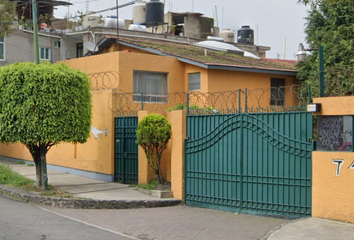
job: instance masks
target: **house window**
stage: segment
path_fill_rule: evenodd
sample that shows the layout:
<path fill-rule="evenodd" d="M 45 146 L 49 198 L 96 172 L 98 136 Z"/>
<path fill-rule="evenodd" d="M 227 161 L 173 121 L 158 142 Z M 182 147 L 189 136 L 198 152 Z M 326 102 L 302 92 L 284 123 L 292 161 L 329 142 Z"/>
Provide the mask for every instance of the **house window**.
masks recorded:
<path fill-rule="evenodd" d="M 285 97 L 285 80 L 280 78 L 271 78 L 271 95 L 270 104 L 274 106 L 280 106 L 284 105 Z"/>
<path fill-rule="evenodd" d="M 0 60 L 5 60 L 5 47 L 4 38 L 0 38 Z"/>
<path fill-rule="evenodd" d="M 40 60 L 46 60 L 50 61 L 51 59 L 51 52 L 49 48 L 40 48 Z"/>
<path fill-rule="evenodd" d="M 168 102 L 168 86 L 167 78 L 168 74 L 166 73 L 151 72 L 143 71 L 134 71 L 133 88 L 134 86 L 134 101 L 141 101 L 141 91 L 144 97 L 144 102 Z"/>
<path fill-rule="evenodd" d="M 60 41 L 55 41 L 54 44 L 55 49 L 56 48 L 60 48 Z"/>
<path fill-rule="evenodd" d="M 77 43 L 77 55 L 76 53 L 77 57 L 76 55 L 77 58 L 83 57 L 83 43 Z"/>
<path fill-rule="evenodd" d="M 189 89 L 190 91 L 199 90 L 201 89 L 201 74 L 199 73 L 189 73 L 188 75 Z"/>

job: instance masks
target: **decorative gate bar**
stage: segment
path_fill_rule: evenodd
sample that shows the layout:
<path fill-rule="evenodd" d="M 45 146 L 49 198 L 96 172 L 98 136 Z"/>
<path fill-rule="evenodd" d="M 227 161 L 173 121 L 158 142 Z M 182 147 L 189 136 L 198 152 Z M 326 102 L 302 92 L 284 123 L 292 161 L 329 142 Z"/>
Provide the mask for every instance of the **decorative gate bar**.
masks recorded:
<path fill-rule="evenodd" d="M 185 203 L 194 206 L 225 210 L 234 212 L 289 217 L 298 217 L 311 215 L 311 193 L 312 171 L 311 153 L 313 148 L 310 141 L 313 131 L 313 118 L 311 113 L 299 111 L 295 112 L 273 112 L 255 113 L 187 115 L 187 134 L 188 138 L 185 142 Z"/>
<path fill-rule="evenodd" d="M 116 117 L 115 120 L 115 166 L 114 181 L 129 184 L 138 184 L 138 146 L 136 143 L 136 132 L 138 124 L 138 116 L 130 116 L 128 117 Z"/>

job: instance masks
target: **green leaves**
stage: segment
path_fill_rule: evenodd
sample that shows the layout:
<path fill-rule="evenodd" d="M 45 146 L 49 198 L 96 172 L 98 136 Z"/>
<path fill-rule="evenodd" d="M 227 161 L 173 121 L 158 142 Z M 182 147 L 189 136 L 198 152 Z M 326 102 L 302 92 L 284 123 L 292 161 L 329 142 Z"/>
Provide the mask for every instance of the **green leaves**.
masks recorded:
<path fill-rule="evenodd" d="M 143 120 L 139 122 L 137 132 L 137 142 L 139 145 L 143 145 L 150 144 L 154 146 L 158 146 L 163 144 L 167 144 L 171 136 L 171 126 L 168 122 L 166 118 L 161 115 L 157 114 L 151 114 L 141 119 Z"/>
<path fill-rule="evenodd" d="M 0 0 L 0 36 L 1 38 L 7 36 L 9 36 L 13 30 L 12 31 L 11 27 L 13 23 L 14 16 L 16 15 L 16 2 L 14 1 L 4 0 Z"/>
<path fill-rule="evenodd" d="M 318 1 L 317 5 L 311 5 L 311 9 L 308 14 L 306 27 L 305 28 L 306 38 L 309 48 L 318 48 L 321 44 L 324 48 L 325 76 L 325 96 L 337 96 L 352 95 L 354 92 L 353 80 L 354 72 L 354 18 L 354 0 L 347 1 Z M 313 97 L 319 97 L 319 66 L 318 51 L 314 51 L 307 59 L 305 62 L 297 64 L 298 73 L 297 78 L 303 81 L 302 91 L 306 92 L 308 83 L 312 85 L 312 93 Z"/>
<path fill-rule="evenodd" d="M 137 144 L 143 148 L 147 158 L 148 162 L 152 169 L 155 173 L 156 178 L 160 184 L 163 184 L 163 178 L 160 164 L 162 153 L 166 148 L 168 142 L 171 137 L 171 124 L 169 124 L 166 118 L 161 115 L 157 114 L 150 114 L 142 119 L 138 124 L 137 135 Z"/>
<path fill-rule="evenodd" d="M 70 68 L 63 64 L 56 64 L 44 63 L 37 65 L 33 63 L 25 62 L 5 66 L 0 68 L 0 142 L 20 142 L 27 145 L 34 144 L 42 144 L 51 145 L 63 142 L 81 143 L 86 141 L 89 136 L 91 123 L 91 98 L 89 82 L 86 74 L 80 71 Z"/>

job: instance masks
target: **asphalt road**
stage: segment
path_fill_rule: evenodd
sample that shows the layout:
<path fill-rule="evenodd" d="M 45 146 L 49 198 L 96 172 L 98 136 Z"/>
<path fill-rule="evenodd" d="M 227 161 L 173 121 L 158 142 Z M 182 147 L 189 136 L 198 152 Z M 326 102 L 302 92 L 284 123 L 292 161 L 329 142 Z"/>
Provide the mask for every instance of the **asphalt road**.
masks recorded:
<path fill-rule="evenodd" d="M 101 227 L 91 225 L 56 214 L 29 204 L 10 199 L 0 195 L 0 239 L 3 240 L 78 240 L 82 239 L 89 240 L 95 240 L 99 239 L 110 240 L 131 240 L 132 238 L 110 230 L 106 230 Z"/>
<path fill-rule="evenodd" d="M 85 209 L 62 209 L 50 207 L 46 207 L 48 210 L 98 226 L 102 227 L 144 240 L 230 240 L 258 240 L 263 238 L 267 233 L 271 232 L 282 225 L 289 222 L 290 220 L 248 215 L 238 214 L 229 212 L 184 206 L 176 206 L 174 207 L 152 208 L 130 209 L 99 209 L 95 210 Z"/>

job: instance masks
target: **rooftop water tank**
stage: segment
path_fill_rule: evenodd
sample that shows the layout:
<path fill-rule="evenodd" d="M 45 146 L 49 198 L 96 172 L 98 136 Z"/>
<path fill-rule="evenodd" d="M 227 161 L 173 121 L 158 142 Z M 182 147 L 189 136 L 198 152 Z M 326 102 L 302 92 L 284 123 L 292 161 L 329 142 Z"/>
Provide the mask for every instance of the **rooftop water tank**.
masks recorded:
<path fill-rule="evenodd" d="M 131 30 L 136 31 L 145 32 L 147 31 L 146 26 L 145 26 L 138 24 L 130 24 L 128 29 Z"/>
<path fill-rule="evenodd" d="M 99 16 L 94 14 L 92 13 L 94 12 L 88 12 L 88 15 L 84 16 L 82 25 L 86 27 L 96 27 L 100 25 L 99 22 Z"/>
<path fill-rule="evenodd" d="M 219 37 L 223 38 L 225 42 L 233 43 L 235 42 L 235 38 L 234 34 L 235 36 L 234 31 L 233 33 L 230 29 L 226 28 L 227 29 L 223 29 L 223 31 L 219 33 Z"/>
<path fill-rule="evenodd" d="M 237 42 L 239 43 L 248 44 L 254 44 L 254 30 L 249 27 L 251 26 L 246 25 L 244 26 L 242 26 L 238 31 L 238 38 Z"/>
<path fill-rule="evenodd" d="M 146 21 L 146 4 L 148 4 L 144 1 L 142 1 L 140 2 L 134 6 L 133 13 L 134 11 L 133 23 L 145 23 Z"/>
<path fill-rule="evenodd" d="M 117 28 L 117 17 L 113 15 L 111 16 L 107 16 L 105 20 L 104 27 L 109 28 Z M 118 20 L 119 24 L 119 29 L 124 29 L 125 24 L 124 23 L 124 19 L 120 19 Z"/>
<path fill-rule="evenodd" d="M 146 23 L 152 25 L 160 25 L 164 23 L 164 4 L 158 0 L 151 0 L 150 2 L 146 4 Z"/>

